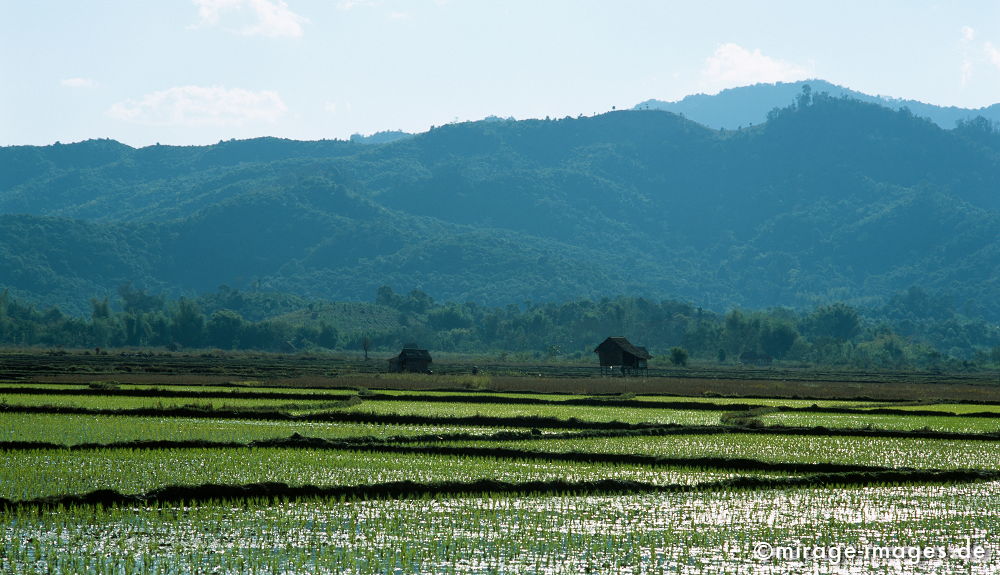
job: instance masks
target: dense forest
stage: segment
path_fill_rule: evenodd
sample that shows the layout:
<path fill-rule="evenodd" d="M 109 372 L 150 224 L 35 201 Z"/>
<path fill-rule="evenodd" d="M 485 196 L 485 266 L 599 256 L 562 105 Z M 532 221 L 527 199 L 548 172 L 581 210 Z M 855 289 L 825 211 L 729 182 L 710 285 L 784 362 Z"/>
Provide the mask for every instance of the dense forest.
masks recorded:
<path fill-rule="evenodd" d="M 158 348 L 162 350 L 243 349 L 306 353 L 355 352 L 395 353 L 403 344 L 416 344 L 437 351 L 455 352 L 500 361 L 588 361 L 595 345 L 609 335 L 624 335 L 654 352 L 654 365 L 698 363 L 735 364 L 750 355 L 772 358 L 783 365 L 842 366 L 864 369 L 975 369 L 1000 367 L 1000 328 L 959 316 L 948 300 L 915 288 L 895 295 L 881 308 L 861 311 L 840 302 L 798 312 L 784 308 L 753 311 L 736 309 L 720 315 L 680 301 L 623 297 L 487 307 L 471 303 L 439 303 L 419 289 L 401 295 L 386 285 L 378 289 L 372 302 L 322 302 L 282 294 L 241 291 L 226 287 L 197 298 L 169 300 L 123 284 L 114 300 L 92 300 L 89 318 L 67 316 L 55 308 L 41 310 L 17 301 L 4 291 L 0 297 L 0 345 L 51 348 Z"/>
<path fill-rule="evenodd" d="M 697 339 L 699 321 L 722 327 L 733 310 L 780 310 L 740 312 L 762 330 L 779 321 L 796 329 L 798 346 L 785 353 L 798 358 L 831 357 L 866 338 L 901 345 L 915 362 L 920 341 L 946 356 L 967 359 L 990 347 L 1000 314 L 1000 193 L 1000 131 L 987 119 L 969 120 L 949 131 L 910 112 L 804 90 L 788 106 L 772 110 L 765 123 L 736 130 L 710 129 L 676 114 L 654 110 L 621 111 L 588 117 L 517 121 L 499 118 L 437 127 L 423 134 L 368 142 L 259 139 L 196 147 L 154 146 L 136 149 L 108 140 L 0 150 L 0 288 L 7 289 L 7 322 L 15 309 L 52 310 L 50 320 L 30 319 L 34 335 L 5 328 L 5 342 L 71 345 L 230 345 L 207 328 L 224 324 L 223 310 L 241 313 L 240 329 L 276 320 L 212 302 L 219 285 L 239 294 L 281 294 L 319 307 L 341 305 L 361 310 L 382 285 L 454 303 L 425 310 L 397 329 L 370 334 L 385 345 L 422 325 L 431 330 L 417 338 L 441 349 L 481 349 L 579 352 L 611 327 L 576 325 L 566 317 L 603 316 L 602 302 L 694 301 L 705 309 L 662 311 L 685 319 L 634 330 L 637 338 L 686 349 L 701 358 L 765 345 L 719 344 L 719 336 Z M 839 302 L 863 313 L 862 332 L 833 345 L 821 345 L 804 318 Z M 910 287 L 948 303 L 948 317 L 908 316 L 892 311 Z M 313 334 L 256 335 L 240 331 L 240 346 L 274 348 L 277 341 L 319 342 Z M 154 310 L 117 303 L 123 283 L 162 299 Z M 61 322 L 80 327 L 78 340 L 42 335 Z M 181 311 L 207 330 L 195 336 L 176 326 Z M 338 329 L 337 347 L 348 346 L 346 330 Z M 84 336 L 108 328 L 108 337 Z M 380 301 L 375 310 L 397 309 Z"/>

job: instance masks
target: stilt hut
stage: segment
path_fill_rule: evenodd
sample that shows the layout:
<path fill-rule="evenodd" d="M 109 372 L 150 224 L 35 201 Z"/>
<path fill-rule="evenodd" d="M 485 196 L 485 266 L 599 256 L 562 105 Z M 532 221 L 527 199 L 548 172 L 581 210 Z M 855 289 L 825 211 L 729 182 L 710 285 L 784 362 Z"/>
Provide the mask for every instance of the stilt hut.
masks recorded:
<path fill-rule="evenodd" d="M 602 374 L 621 375 L 630 375 L 645 374 L 647 370 L 647 360 L 653 357 L 644 347 L 632 345 L 625 337 L 609 337 L 593 351 L 598 354 Z"/>
<path fill-rule="evenodd" d="M 406 347 L 398 355 L 388 360 L 390 372 L 403 372 L 426 373 L 430 371 L 429 366 L 432 361 L 431 356 L 427 350 Z"/>

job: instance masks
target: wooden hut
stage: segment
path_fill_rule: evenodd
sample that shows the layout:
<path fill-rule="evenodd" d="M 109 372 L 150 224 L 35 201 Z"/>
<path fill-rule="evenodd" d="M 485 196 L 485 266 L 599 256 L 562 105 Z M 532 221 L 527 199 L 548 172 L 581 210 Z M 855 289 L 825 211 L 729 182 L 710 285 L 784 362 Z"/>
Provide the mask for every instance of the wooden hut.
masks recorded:
<path fill-rule="evenodd" d="M 389 371 L 394 372 L 405 372 L 426 373 L 430 373 L 429 364 L 433 362 L 428 350 L 406 347 L 396 356 L 388 360 L 389 364 Z"/>
<path fill-rule="evenodd" d="M 632 345 L 625 337 L 609 337 L 593 351 L 598 354 L 602 374 L 622 375 L 645 374 L 647 370 L 647 360 L 652 357 L 644 347 Z"/>

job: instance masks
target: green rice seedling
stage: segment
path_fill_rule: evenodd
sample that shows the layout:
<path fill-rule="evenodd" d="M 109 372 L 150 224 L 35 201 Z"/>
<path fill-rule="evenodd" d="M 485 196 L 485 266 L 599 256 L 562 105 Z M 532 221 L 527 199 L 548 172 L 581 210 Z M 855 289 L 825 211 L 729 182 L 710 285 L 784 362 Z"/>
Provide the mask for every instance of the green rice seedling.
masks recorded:
<path fill-rule="evenodd" d="M 0 452 L 4 465 L 0 472 L 0 497 L 23 500 L 109 489 L 125 494 L 141 494 L 164 486 L 213 484 L 232 485 L 271 482 L 279 482 L 291 485 L 346 486 L 411 481 L 422 483 L 441 482 L 470 482 L 487 479 L 516 483 L 559 480 L 579 482 L 613 479 L 665 485 L 673 484 L 686 485 L 735 477 L 734 472 L 581 462 L 397 453 L 356 452 L 306 449 L 250 448 L 140 449 L 116 448 L 89 450 L 36 450 Z"/>
<path fill-rule="evenodd" d="M 508 497 L 500 494 L 479 497 L 419 498 L 400 501 L 251 501 L 190 506 L 169 505 L 0 512 L 0 570 L 13 573 L 47 572 L 40 569 L 79 573 L 214 573 L 237 574 L 306 573 L 363 575 L 389 573 L 531 573 L 726 574 L 735 572 L 786 575 L 801 573 L 903 573 L 921 575 L 955 572 L 988 575 L 1000 567 L 994 536 L 1000 528 L 997 515 L 981 513 L 1000 495 L 1000 483 L 972 485 L 799 489 L 762 492 L 739 490 L 717 492 L 603 496 Z M 916 547 L 945 549 L 949 556 L 918 561 L 878 556 L 850 562 L 778 556 L 780 550 L 818 549 L 895 550 Z M 974 560 L 957 554 L 965 546 L 994 551 L 987 559 Z"/>
<path fill-rule="evenodd" d="M 882 402 L 847 400 L 826 400 L 775 398 L 710 397 L 666 396 L 638 395 L 634 399 L 638 401 L 651 402 L 693 402 L 722 405 L 739 404 L 768 407 L 783 406 L 801 408 L 816 405 L 823 407 L 856 408 L 873 407 L 896 407 L 893 402 Z"/>
<path fill-rule="evenodd" d="M 79 396 L 47 395 L 0 394 L 0 401 L 9 406 L 47 406 L 92 409 L 120 409 L 193 407 L 206 410 L 230 408 L 239 409 L 260 409 L 283 410 L 294 408 L 302 409 L 302 401 L 274 399 L 201 398 L 193 397 L 138 397 L 95 395 Z M 323 404 L 325 400 L 316 402 L 312 407 L 321 409 L 331 406 Z"/>
<path fill-rule="evenodd" d="M 1000 433 L 1000 418 L 946 417 L 861 414 L 779 412 L 761 416 L 760 421 L 766 425 L 780 425 L 792 427 L 810 427 L 821 426 L 830 428 L 883 429 L 908 431 L 913 430 L 927 430 L 966 433 Z"/>
<path fill-rule="evenodd" d="M 958 414 L 983 413 L 996 413 L 1000 414 L 1000 405 L 984 404 L 939 403 L 935 404 L 918 404 L 890 405 L 880 407 L 886 407 L 911 411 L 940 411 Z M 875 407 L 867 406 L 873 408 Z"/>
<path fill-rule="evenodd" d="M 504 431 L 504 428 L 434 425 L 396 425 L 353 423 L 335 423 L 300 421 L 280 421 L 212 418 L 200 419 L 76 414 L 40 414 L 0 413 L 0 442 L 26 441 L 73 445 L 84 443 L 116 443 L 139 440 L 206 441 L 247 443 L 252 441 L 287 437 L 296 433 L 303 436 L 331 439 L 343 439 L 368 437 L 384 439 L 399 436 L 463 433 L 478 434 Z"/>
<path fill-rule="evenodd" d="M 530 440 L 505 443 L 505 447 L 550 452 L 581 452 L 643 454 L 664 457 L 692 458 L 697 457 L 741 458 L 775 462 L 824 463 L 928 469 L 954 469 L 971 468 L 1000 470 L 1000 451 L 994 442 L 932 439 L 824 436 L 818 435 L 785 435 L 733 433 L 705 435 L 676 435 L 653 437 L 612 437 Z M 487 442 L 473 441 L 469 442 L 448 442 L 452 446 L 483 447 Z"/>
<path fill-rule="evenodd" d="M 409 401 L 392 401 L 388 402 L 364 402 L 348 409 L 353 412 L 384 414 L 418 415 L 432 417 L 469 417 L 478 416 L 491 418 L 506 417 L 550 417 L 568 421 L 574 419 L 590 422 L 610 422 L 639 423 L 703 425 L 718 424 L 720 412 L 696 410 L 658 409 L 642 409 L 608 406 L 545 405 L 449 403 Z"/>

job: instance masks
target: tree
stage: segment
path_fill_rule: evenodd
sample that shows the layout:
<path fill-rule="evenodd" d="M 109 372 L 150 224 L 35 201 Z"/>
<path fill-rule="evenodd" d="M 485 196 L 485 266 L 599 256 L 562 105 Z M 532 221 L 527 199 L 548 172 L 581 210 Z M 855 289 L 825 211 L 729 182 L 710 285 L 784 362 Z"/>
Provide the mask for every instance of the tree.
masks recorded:
<path fill-rule="evenodd" d="M 442 331 L 461 328 L 466 328 L 472 325 L 472 318 L 467 315 L 465 310 L 461 306 L 454 304 L 437 307 L 430 310 L 427 314 L 427 321 L 429 326 L 436 330 Z"/>
<path fill-rule="evenodd" d="M 696 355 L 708 355 L 714 352 L 723 351 L 723 362 L 725 358 L 725 352 L 720 346 L 724 345 L 722 340 L 723 330 L 717 321 L 703 318 L 689 322 L 682 336 L 682 343 L 684 347 Z"/>
<path fill-rule="evenodd" d="M 779 359 L 783 357 L 791 348 L 799 336 L 798 332 L 790 325 L 783 323 L 768 323 L 762 329 L 760 335 L 760 347 L 767 354 Z"/>
<path fill-rule="evenodd" d="M 153 331 L 152 327 L 147 319 L 147 314 L 131 312 L 124 314 L 123 323 L 125 332 L 126 344 L 136 346 L 143 346 L 148 344 L 150 339 L 153 335 Z"/>
<path fill-rule="evenodd" d="M 858 335 L 861 330 L 859 315 L 855 309 L 843 303 L 836 303 L 818 308 L 807 318 L 806 323 L 809 332 L 816 337 L 833 339 L 840 342 L 849 341 Z"/>
<path fill-rule="evenodd" d="M 203 314 L 195 302 L 182 297 L 178 302 L 178 307 L 172 318 L 172 330 L 176 342 L 187 347 L 197 347 L 201 345 L 203 340 L 205 321 Z"/>
<path fill-rule="evenodd" d="M 233 349 L 239 347 L 240 343 L 240 336 L 243 329 L 244 320 L 242 316 L 233 310 L 223 309 L 214 312 L 210 318 L 206 327 L 206 333 L 209 345 L 225 349 Z"/>
<path fill-rule="evenodd" d="M 672 365 L 677 366 L 686 366 L 688 359 L 688 352 L 684 348 L 678 347 L 673 347 L 670 351 L 670 361 Z"/>
<path fill-rule="evenodd" d="M 121 299 L 123 308 L 126 312 L 133 313 L 152 312 L 162 309 L 163 305 L 163 297 L 150 295 L 145 292 L 145 290 L 133 288 L 132 283 L 126 283 L 119 286 L 118 293 Z"/>
<path fill-rule="evenodd" d="M 961 119 L 956 122 L 955 132 L 971 140 L 983 143 L 988 143 L 994 140 L 1000 133 L 1000 124 L 999 124 L 980 115 L 974 118 L 965 120 Z"/>
<path fill-rule="evenodd" d="M 121 324 L 112 315 L 108 299 L 99 300 L 95 299 L 91 299 L 92 311 L 92 320 L 90 328 L 90 344 L 99 347 L 106 347 L 122 343 L 125 338 Z"/>
<path fill-rule="evenodd" d="M 379 287 L 376 294 L 375 303 L 378 305 L 382 305 L 398 309 L 402 305 L 403 297 L 396 294 L 390 286 L 384 285 Z"/>
<path fill-rule="evenodd" d="M 434 303 L 432 298 L 426 293 L 418 289 L 413 289 L 408 295 L 403 305 L 402 310 L 417 313 L 425 313 L 428 309 L 432 307 Z"/>
<path fill-rule="evenodd" d="M 728 351 L 734 355 L 738 355 L 744 351 L 755 347 L 760 327 L 760 323 L 759 319 L 747 317 L 739 310 L 733 310 L 725 317 L 724 330 L 724 340 Z"/>
<path fill-rule="evenodd" d="M 247 322 L 243 328 L 240 343 L 243 348 L 265 349 L 280 350 L 285 348 L 285 343 L 294 338 L 294 330 L 285 322 L 265 320 L 258 322 Z"/>
<path fill-rule="evenodd" d="M 104 298 L 102 301 L 95 298 L 91 298 L 92 314 L 92 319 L 96 320 L 101 319 L 106 319 L 110 318 L 111 314 L 108 298 Z"/>
<path fill-rule="evenodd" d="M 803 84 L 801 94 L 797 96 L 796 100 L 799 108 L 804 108 L 810 105 L 812 101 L 811 88 L 810 84 Z"/>
<path fill-rule="evenodd" d="M 339 334 L 336 328 L 322 321 L 315 343 L 320 346 L 330 349 L 335 348 L 339 342 Z"/>

